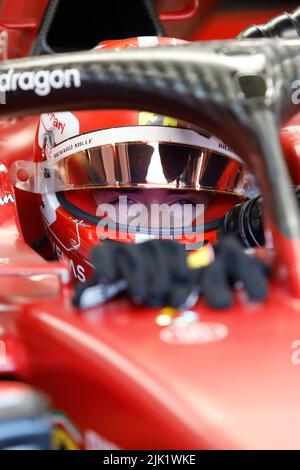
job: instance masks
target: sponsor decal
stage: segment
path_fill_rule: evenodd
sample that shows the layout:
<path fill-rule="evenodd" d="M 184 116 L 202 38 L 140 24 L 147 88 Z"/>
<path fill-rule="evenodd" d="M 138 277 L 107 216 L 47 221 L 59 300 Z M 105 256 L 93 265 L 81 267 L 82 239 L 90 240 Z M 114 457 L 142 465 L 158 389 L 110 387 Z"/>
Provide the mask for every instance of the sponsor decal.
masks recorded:
<path fill-rule="evenodd" d="M 190 129 L 176 127 L 175 122 L 171 124 L 172 118 L 163 117 L 161 121 L 155 121 L 156 117 L 161 120 L 161 116 L 153 115 L 149 117 L 151 113 L 140 113 L 139 126 L 131 126 L 106 129 L 95 131 L 82 135 L 78 135 L 80 129 L 74 138 L 74 130 L 72 139 L 67 134 L 68 128 L 72 129 L 75 124 L 69 123 L 64 130 L 62 135 L 60 131 L 49 122 L 49 115 L 42 115 L 39 139 L 39 144 L 42 149 L 43 145 L 45 132 L 49 132 L 54 133 L 56 146 L 50 149 L 49 159 L 61 159 L 80 151 L 100 146 L 129 142 L 149 142 L 153 143 L 164 142 L 201 147 L 222 153 L 236 160 L 241 161 L 239 157 L 231 151 L 229 147 L 213 136 L 209 138 Z M 56 116 L 60 122 L 64 123 L 63 118 L 56 113 Z M 141 118 L 142 114 L 148 115 Z M 142 121 L 145 124 L 141 125 Z M 43 124 L 44 129 L 41 129 Z M 73 116 L 76 121 L 77 119 Z"/>
<path fill-rule="evenodd" d="M 68 260 L 70 264 L 70 267 L 71 273 L 74 279 L 84 283 L 86 282 L 85 267 L 79 263 L 75 260 L 70 257 L 66 258 L 66 257 L 63 250 L 57 242 L 53 239 L 51 235 L 49 235 L 49 239 L 53 250 L 58 260 Z M 69 251 L 71 251 L 70 248 Z"/>
<path fill-rule="evenodd" d="M 11 203 L 15 203 L 15 199 L 13 195 L 11 194 L 7 194 L 9 195 L 6 195 L 2 197 L 0 197 L 0 206 L 6 205 L 7 204 L 11 202 Z"/>
<path fill-rule="evenodd" d="M 65 140 L 75 136 L 79 134 L 79 121 L 73 113 L 69 112 L 49 112 L 41 115 L 40 122 L 38 140 L 40 148 L 43 148 L 46 136 L 50 134 L 51 140 L 52 145 L 56 145 L 60 143 Z"/>
<path fill-rule="evenodd" d="M 13 69 L 10 69 L 9 71 L 0 75 L 0 92 L 7 92 L 20 90 L 25 91 L 32 91 L 39 96 L 48 96 L 53 89 L 58 89 L 74 87 L 79 88 L 81 85 L 81 78 L 79 70 L 75 69 L 71 69 L 59 70 L 61 69 L 31 71 L 17 72 Z"/>
<path fill-rule="evenodd" d="M 75 279 L 82 283 L 84 283 L 86 282 L 85 269 L 83 266 L 75 262 L 71 259 L 70 260 L 70 265 L 72 274 Z"/>
<path fill-rule="evenodd" d="M 92 143 L 92 139 L 90 138 L 86 139 L 81 139 L 74 143 L 74 145 L 70 145 L 63 148 L 55 153 L 54 154 L 54 158 L 57 158 L 67 152 L 69 153 L 70 151 L 74 150 L 74 153 L 80 150 L 83 150 L 90 147 Z"/>
<path fill-rule="evenodd" d="M 222 142 L 220 142 L 219 141 L 218 146 L 221 151 L 225 151 L 225 152 L 234 154 L 234 150 L 229 146 Z"/>
<path fill-rule="evenodd" d="M 53 127 L 56 127 L 60 133 L 62 135 L 64 131 L 66 124 L 63 122 L 59 120 L 59 116 L 56 116 L 55 113 L 48 113 L 48 116 L 50 121 L 53 125 Z"/>
<path fill-rule="evenodd" d="M 199 312 L 189 309 L 178 309 L 171 307 L 166 307 L 161 309 L 155 320 L 156 325 L 163 327 L 159 332 L 159 336 L 162 341 L 169 344 L 180 345 L 204 344 L 223 340 L 228 334 L 228 329 L 224 324 L 211 322 L 201 322 Z"/>

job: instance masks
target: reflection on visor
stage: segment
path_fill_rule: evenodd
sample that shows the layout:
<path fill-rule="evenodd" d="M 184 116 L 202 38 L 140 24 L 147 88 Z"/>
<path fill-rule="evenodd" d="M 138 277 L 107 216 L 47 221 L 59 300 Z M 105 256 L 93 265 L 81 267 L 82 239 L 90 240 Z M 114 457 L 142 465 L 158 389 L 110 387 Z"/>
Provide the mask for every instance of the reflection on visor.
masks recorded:
<path fill-rule="evenodd" d="M 104 188 L 160 187 L 168 189 L 190 189 L 197 190 L 201 189 L 234 193 L 247 197 L 253 197 L 256 192 L 254 180 L 240 160 L 210 149 L 185 144 L 161 142 L 129 142 L 103 145 L 82 150 L 62 158 L 53 158 L 41 163 L 16 162 L 12 168 L 11 174 L 14 184 L 21 189 L 39 193 L 52 192 L 89 188 Z"/>
<path fill-rule="evenodd" d="M 202 189 L 234 193 L 252 198 L 256 192 L 254 179 L 247 171 L 244 165 L 234 151 L 214 136 L 208 137 L 189 129 L 153 126 L 133 126 L 100 130 L 74 137 L 53 147 L 46 142 L 45 153 L 48 159 L 37 163 L 25 161 L 17 161 L 12 164 L 10 171 L 13 184 L 20 189 L 37 193 L 55 192 L 88 188 L 115 188 L 154 187 L 194 190 Z"/>

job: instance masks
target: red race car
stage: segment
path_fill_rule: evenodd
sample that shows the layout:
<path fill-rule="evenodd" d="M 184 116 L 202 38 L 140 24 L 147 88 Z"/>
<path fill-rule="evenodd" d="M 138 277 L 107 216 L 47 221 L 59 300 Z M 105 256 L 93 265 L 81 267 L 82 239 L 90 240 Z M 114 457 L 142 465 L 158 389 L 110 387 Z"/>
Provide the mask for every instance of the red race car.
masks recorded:
<path fill-rule="evenodd" d="M 193 44 L 162 37 L 161 23 L 149 2 L 134 2 L 141 22 L 130 20 L 125 31 L 116 21 L 110 35 L 105 20 L 99 37 L 95 7 L 82 9 L 81 2 L 23 0 L 18 3 L 18 16 L 8 0 L 0 4 L 2 59 L 0 66 L 0 183 L 0 281 L 1 303 L 0 332 L 0 448 L 121 449 L 299 449 L 300 441 L 298 433 L 300 341 L 300 220 L 294 186 L 300 185 L 300 115 L 296 113 L 297 90 L 295 85 L 293 104 L 288 98 L 290 80 L 297 81 L 299 40 L 247 40 Z M 258 248 L 258 254 L 272 271 L 268 295 L 260 302 L 249 301 L 244 289 L 238 289 L 230 306 L 221 312 L 202 300 L 179 306 L 139 305 L 123 294 L 104 303 L 91 302 L 88 309 L 74 300 L 74 284 L 89 280 L 94 268 L 87 251 L 99 240 L 91 216 L 91 192 L 102 186 L 113 188 L 124 186 L 130 192 L 146 185 L 140 164 L 135 166 L 146 146 L 151 148 L 147 177 L 151 188 L 184 189 L 185 200 L 193 189 L 215 192 L 215 200 L 203 199 L 209 224 L 217 218 L 223 225 L 204 228 L 205 241 L 215 243 L 221 230 L 238 233 L 245 245 Z M 173 155 L 186 156 L 184 169 L 167 166 L 170 144 Z M 219 168 L 218 179 L 207 181 L 211 162 Z M 206 245 L 196 252 L 201 264 L 210 252 Z M 66 25 L 66 9 L 74 7 L 73 25 Z M 124 139 L 124 127 L 135 126 L 134 138 Z M 260 186 L 264 205 L 264 225 L 261 220 L 261 200 L 256 184 Z M 108 165 L 117 160 L 119 179 Z M 113 1 L 103 8 L 108 16 L 113 12 Z M 280 135 L 285 160 L 278 139 L 278 122 L 283 122 Z M 126 2 L 115 2 L 121 10 Z M 181 186 L 171 186 L 180 178 Z M 113 298 L 118 289 L 106 295 Z M 173 176 L 167 179 L 167 169 Z"/>

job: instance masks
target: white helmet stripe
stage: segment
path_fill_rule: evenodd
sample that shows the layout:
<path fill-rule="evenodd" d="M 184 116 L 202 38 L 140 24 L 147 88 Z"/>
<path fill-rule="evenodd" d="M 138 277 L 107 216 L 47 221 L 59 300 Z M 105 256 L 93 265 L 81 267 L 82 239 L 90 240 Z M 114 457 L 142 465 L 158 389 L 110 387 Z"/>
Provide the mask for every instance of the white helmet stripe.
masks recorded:
<path fill-rule="evenodd" d="M 67 140 L 56 146 L 49 149 L 48 158 L 60 160 L 77 152 L 100 146 L 119 143 L 142 142 L 160 142 L 181 144 L 213 150 L 221 154 L 226 155 L 239 161 L 241 160 L 233 150 L 216 137 L 212 136 L 208 138 L 191 129 L 163 126 L 129 126 L 95 131 L 90 133 L 83 134 Z"/>

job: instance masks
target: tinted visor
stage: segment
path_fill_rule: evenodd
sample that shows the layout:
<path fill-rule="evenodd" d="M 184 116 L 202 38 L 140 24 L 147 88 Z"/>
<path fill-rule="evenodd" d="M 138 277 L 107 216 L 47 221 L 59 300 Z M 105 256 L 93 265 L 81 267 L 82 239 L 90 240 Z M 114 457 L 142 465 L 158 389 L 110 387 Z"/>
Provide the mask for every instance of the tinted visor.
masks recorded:
<path fill-rule="evenodd" d="M 248 173 L 245 166 L 240 159 L 230 152 L 224 153 L 215 145 L 205 146 L 190 145 L 187 134 L 185 143 L 177 142 L 160 141 L 118 142 L 94 146 L 73 152 L 76 146 L 67 145 L 54 153 L 55 147 L 47 161 L 32 164 L 35 168 L 30 168 L 30 162 L 16 162 L 12 167 L 11 173 L 14 184 L 21 189 L 39 193 L 63 191 L 90 188 L 109 188 L 160 187 L 168 189 L 207 190 L 235 193 L 247 197 L 252 197 L 252 193 L 255 188 L 253 177 Z M 202 136 L 201 144 L 206 144 L 205 139 L 210 143 L 210 140 Z M 24 175 L 24 171 L 28 173 L 28 178 Z M 194 131 L 184 130 L 194 134 Z"/>
<path fill-rule="evenodd" d="M 196 148 L 179 144 L 157 143 L 124 143 L 113 145 L 109 145 L 80 152 L 64 159 L 55 169 L 54 179 L 56 180 L 53 191 L 93 187 L 161 187 L 183 189 L 201 189 L 243 193 L 245 189 L 245 167 L 238 161 L 210 150 Z"/>

